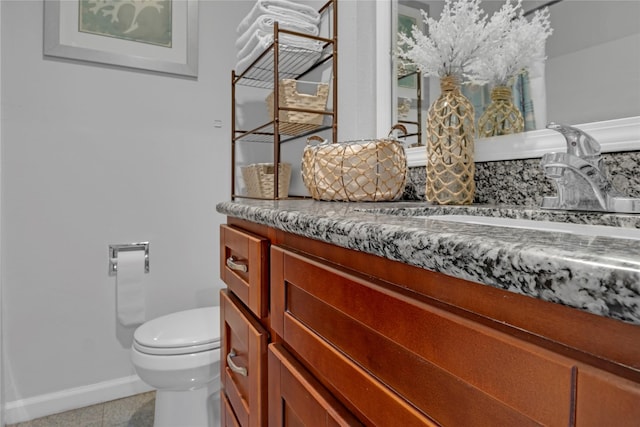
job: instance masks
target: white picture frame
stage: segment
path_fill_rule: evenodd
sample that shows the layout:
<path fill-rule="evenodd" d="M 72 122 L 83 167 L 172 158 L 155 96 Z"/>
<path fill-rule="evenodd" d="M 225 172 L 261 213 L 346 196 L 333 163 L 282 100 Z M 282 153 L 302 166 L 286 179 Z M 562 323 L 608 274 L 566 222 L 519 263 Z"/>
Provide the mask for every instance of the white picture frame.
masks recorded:
<path fill-rule="evenodd" d="M 193 77 L 198 76 L 198 0 L 171 0 L 167 2 L 171 7 L 171 46 L 161 46 L 113 37 L 79 31 L 79 8 L 80 0 L 44 0 L 44 56 L 54 57 L 91 62 Z"/>

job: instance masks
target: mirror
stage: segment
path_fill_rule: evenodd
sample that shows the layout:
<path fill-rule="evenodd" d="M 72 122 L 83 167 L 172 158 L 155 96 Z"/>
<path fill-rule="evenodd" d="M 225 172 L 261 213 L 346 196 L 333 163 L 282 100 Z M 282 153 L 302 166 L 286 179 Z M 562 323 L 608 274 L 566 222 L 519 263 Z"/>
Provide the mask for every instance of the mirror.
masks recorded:
<path fill-rule="evenodd" d="M 535 129 L 543 129 L 549 121 L 573 124 L 578 124 L 609 120 L 640 115 L 640 5 L 639 1 L 583 0 L 525 0 L 522 7 L 526 14 L 548 4 L 553 33 L 547 41 L 547 59 L 540 77 L 531 79 L 535 113 Z M 393 120 L 415 123 L 415 127 L 407 126 L 416 136 L 408 140 L 409 145 L 417 144 L 417 137 L 426 120 L 427 109 L 440 93 L 439 78 L 421 78 L 410 70 L 397 70 L 394 63 L 392 115 Z M 423 9 L 434 18 L 439 18 L 444 2 L 432 0 L 394 0 L 392 8 L 392 38 L 395 45 L 396 33 L 413 21 L 423 26 L 418 10 Z M 480 5 L 490 15 L 501 7 L 504 1 L 484 1 Z M 400 78 L 403 72 L 410 77 Z"/>

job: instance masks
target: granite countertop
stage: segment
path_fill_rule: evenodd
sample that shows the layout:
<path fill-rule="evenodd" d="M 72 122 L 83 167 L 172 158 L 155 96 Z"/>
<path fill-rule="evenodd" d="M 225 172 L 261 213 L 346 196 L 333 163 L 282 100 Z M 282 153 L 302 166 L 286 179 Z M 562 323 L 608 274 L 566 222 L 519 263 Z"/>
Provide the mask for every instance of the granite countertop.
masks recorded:
<path fill-rule="evenodd" d="M 352 203 L 314 201 L 309 199 L 276 201 L 243 199 L 217 204 L 217 211 L 228 216 L 240 218 L 296 234 L 380 256 L 456 277 L 553 302 L 634 324 L 640 325 L 640 241 L 634 240 L 451 222 L 417 217 L 422 215 L 467 214 L 608 225 L 640 229 L 640 215 L 623 215 L 542 210 L 519 207 L 463 206 L 434 206 L 419 202 Z"/>

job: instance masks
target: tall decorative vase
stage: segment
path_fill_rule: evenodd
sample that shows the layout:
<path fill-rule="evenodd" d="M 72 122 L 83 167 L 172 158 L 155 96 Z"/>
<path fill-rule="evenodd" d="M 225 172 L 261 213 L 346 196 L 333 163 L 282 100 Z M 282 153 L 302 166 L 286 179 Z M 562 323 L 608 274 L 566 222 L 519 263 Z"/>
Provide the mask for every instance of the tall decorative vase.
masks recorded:
<path fill-rule="evenodd" d="M 440 204 L 471 204 L 474 198 L 475 188 L 474 175 L 475 171 L 474 154 L 474 109 L 469 100 L 461 93 L 459 81 L 454 76 L 446 76 L 441 79 L 441 96 L 429 107 L 427 122 L 427 131 L 428 141 L 427 145 L 426 186 L 426 197 L 429 202 Z"/>
<path fill-rule="evenodd" d="M 512 91 L 510 87 L 502 86 L 497 86 L 492 89 L 491 96 L 492 101 L 480 118 L 478 124 L 478 137 L 489 137 L 522 132 L 524 129 L 524 121 L 521 111 L 513 104 L 512 97 Z"/>

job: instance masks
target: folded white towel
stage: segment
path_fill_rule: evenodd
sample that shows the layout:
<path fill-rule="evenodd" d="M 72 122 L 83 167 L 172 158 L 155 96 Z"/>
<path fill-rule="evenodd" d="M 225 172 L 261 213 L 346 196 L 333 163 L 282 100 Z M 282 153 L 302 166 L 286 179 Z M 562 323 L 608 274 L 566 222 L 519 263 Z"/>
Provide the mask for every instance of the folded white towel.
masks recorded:
<path fill-rule="evenodd" d="M 236 41 L 236 48 L 239 50 L 243 48 L 255 32 L 259 30 L 265 32 L 273 33 L 273 27 L 276 20 L 279 24 L 279 28 L 298 32 L 315 36 L 319 35 L 319 30 L 318 25 L 304 21 L 293 19 L 286 17 L 280 17 L 276 15 L 267 14 L 259 16 L 256 20 Z"/>
<path fill-rule="evenodd" d="M 241 35 L 248 29 L 259 16 L 267 14 L 277 16 L 283 18 L 295 19 L 317 25 L 320 21 L 320 14 L 314 8 L 287 0 L 257 0 L 256 4 L 248 14 L 241 22 L 237 28 L 237 34 Z"/>

